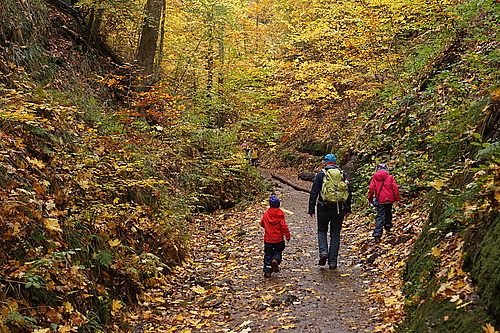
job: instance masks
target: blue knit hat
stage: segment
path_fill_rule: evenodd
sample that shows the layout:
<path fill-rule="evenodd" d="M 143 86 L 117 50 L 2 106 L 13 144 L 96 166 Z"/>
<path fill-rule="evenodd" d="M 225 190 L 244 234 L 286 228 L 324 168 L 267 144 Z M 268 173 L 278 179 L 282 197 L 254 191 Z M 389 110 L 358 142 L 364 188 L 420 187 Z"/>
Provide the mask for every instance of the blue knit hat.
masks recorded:
<path fill-rule="evenodd" d="M 272 207 L 279 208 L 280 206 L 280 200 L 276 195 L 272 195 L 269 200 L 269 204 L 271 208 Z"/>
<path fill-rule="evenodd" d="M 333 154 L 327 154 L 324 158 L 324 163 L 326 164 L 331 162 L 336 163 L 337 163 L 337 159 L 335 155 Z"/>
<path fill-rule="evenodd" d="M 386 164 L 382 163 L 381 163 L 377 165 L 376 170 L 376 171 L 383 170 L 387 170 L 388 168 L 388 166 Z"/>

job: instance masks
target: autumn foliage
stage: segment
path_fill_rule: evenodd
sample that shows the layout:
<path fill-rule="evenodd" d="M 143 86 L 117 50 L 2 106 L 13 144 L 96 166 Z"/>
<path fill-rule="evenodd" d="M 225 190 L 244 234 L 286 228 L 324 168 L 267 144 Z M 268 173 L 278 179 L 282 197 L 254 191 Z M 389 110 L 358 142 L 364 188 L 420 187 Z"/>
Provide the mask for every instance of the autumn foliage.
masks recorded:
<path fill-rule="evenodd" d="M 498 246 L 499 178 L 498 141 L 499 77 L 498 1 L 398 1 L 257 1 L 240 3 L 206 0 L 162 3 L 161 19 L 150 26 L 158 27 L 150 73 L 137 66 L 138 45 L 145 22 L 154 17 L 143 2 L 7 0 L 0 3 L 0 250 L 1 330 L 6 332 L 35 331 L 68 331 L 128 330 L 122 316 L 136 305 L 146 289 L 163 284 L 170 273 L 189 274 L 177 267 L 190 255 L 190 226 L 197 213 L 247 205 L 270 187 L 249 165 L 239 146 L 244 139 L 263 148 L 262 161 L 270 166 L 285 166 L 313 172 L 323 154 L 334 152 L 352 177 L 357 193 L 357 209 L 364 209 L 364 193 L 374 165 L 387 162 L 401 185 L 406 204 L 399 212 L 413 222 L 429 216 L 413 248 L 400 251 L 408 255 L 408 262 L 379 267 L 402 277 L 402 293 L 382 301 L 383 288 L 373 288 L 372 297 L 388 306 L 399 322 L 389 321 L 379 330 L 407 327 L 411 331 L 439 326 L 451 332 L 467 326 L 494 333 L 500 308 L 496 291 L 499 285 Z M 207 290 L 196 289 L 191 292 L 207 297 Z"/>

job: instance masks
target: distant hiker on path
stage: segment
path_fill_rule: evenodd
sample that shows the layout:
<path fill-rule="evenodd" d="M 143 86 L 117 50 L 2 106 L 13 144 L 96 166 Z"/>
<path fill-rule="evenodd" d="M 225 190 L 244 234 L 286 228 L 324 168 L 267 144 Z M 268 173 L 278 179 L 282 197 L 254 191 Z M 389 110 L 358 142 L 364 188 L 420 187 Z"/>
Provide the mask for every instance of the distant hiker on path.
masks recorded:
<path fill-rule="evenodd" d="M 259 150 L 257 146 L 255 144 L 252 149 L 251 149 L 249 153 L 250 157 L 250 164 L 253 166 L 257 167 L 259 162 Z"/>
<path fill-rule="evenodd" d="M 264 237 L 264 277 L 267 278 L 271 277 L 272 272 L 279 272 L 279 265 L 282 260 L 282 253 L 285 248 L 285 237 L 288 242 L 291 237 L 289 229 L 286 223 L 284 213 L 280 208 L 280 200 L 276 195 L 272 195 L 269 200 L 269 207 L 262 217 L 260 224 L 265 230 Z"/>
<path fill-rule="evenodd" d="M 246 159 L 247 157 L 247 161 L 250 165 L 251 163 L 251 159 L 250 154 L 251 150 L 249 146 L 249 145 L 245 139 L 241 145 L 241 147 L 242 151 L 245 156 Z"/>
<path fill-rule="evenodd" d="M 370 204 L 376 207 L 377 214 L 375 220 L 375 228 L 372 235 L 377 243 L 380 242 L 384 228 L 388 233 L 393 226 L 392 221 L 392 209 L 393 203 L 400 200 L 399 188 L 393 176 L 387 172 L 388 169 L 387 165 L 382 163 L 383 164 L 378 164 L 375 170 L 376 171 L 371 180 L 368 195 L 368 200 Z"/>
<path fill-rule="evenodd" d="M 349 183 L 347 174 L 340 169 L 337 165 L 337 160 L 335 154 L 327 154 L 324 158 L 325 168 L 317 173 L 310 191 L 308 213 L 313 218 L 315 214 L 315 207 L 317 202 L 317 227 L 318 237 L 319 259 L 318 265 L 323 266 L 328 262 L 329 269 L 336 269 L 338 264 L 337 260 L 340 244 L 340 234 L 344 217 L 349 215 L 351 212 L 352 189 Z M 330 247 L 328 244 L 327 236 L 329 227 L 330 237 Z"/>
<path fill-rule="evenodd" d="M 241 148 L 243 152 L 247 155 L 249 150 L 250 150 L 249 146 L 246 140 L 241 144 Z"/>

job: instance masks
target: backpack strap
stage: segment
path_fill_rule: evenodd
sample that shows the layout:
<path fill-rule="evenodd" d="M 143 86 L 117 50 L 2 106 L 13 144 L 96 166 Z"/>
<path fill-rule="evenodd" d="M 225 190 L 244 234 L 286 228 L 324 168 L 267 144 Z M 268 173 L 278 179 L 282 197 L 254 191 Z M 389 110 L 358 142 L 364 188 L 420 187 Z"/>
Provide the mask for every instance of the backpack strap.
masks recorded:
<path fill-rule="evenodd" d="M 385 181 L 387 178 L 383 179 L 381 186 L 379 190 L 378 196 L 375 197 L 377 198 L 375 199 L 380 200 L 380 196 L 382 189 L 383 186 Z"/>

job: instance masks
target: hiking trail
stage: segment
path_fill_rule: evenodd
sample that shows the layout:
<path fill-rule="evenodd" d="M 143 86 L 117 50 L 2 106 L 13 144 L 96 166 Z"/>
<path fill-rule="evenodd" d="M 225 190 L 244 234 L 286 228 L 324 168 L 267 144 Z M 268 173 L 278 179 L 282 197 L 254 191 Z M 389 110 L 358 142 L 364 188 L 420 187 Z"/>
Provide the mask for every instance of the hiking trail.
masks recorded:
<path fill-rule="evenodd" d="M 396 244 L 406 247 L 400 234 L 387 235 L 386 241 L 376 245 L 370 237 L 372 225 L 367 225 L 366 216 L 354 214 L 345 219 L 342 230 L 338 269 L 332 270 L 318 266 L 316 220 L 307 215 L 308 193 L 297 190 L 282 182 L 276 182 L 275 193 L 279 196 L 291 234 L 291 239 L 283 253 L 281 271 L 268 278 L 263 277 L 263 230 L 258 223 L 268 206 L 267 200 L 255 204 L 243 211 L 225 210 L 218 213 L 198 216 L 191 226 L 192 247 L 189 259 L 184 266 L 175 269 L 164 286 L 154 288 L 144 295 L 141 301 L 141 314 L 136 316 L 132 326 L 132 332 L 322 332 L 384 332 L 400 317 L 401 299 L 396 283 L 395 270 L 384 267 L 394 266 L 395 254 L 403 252 Z M 292 180 L 298 187 L 307 188 L 312 184 L 304 181 Z M 394 228 L 400 230 L 406 226 L 399 225 L 397 216 Z M 270 172 L 261 169 L 263 176 L 270 178 Z M 286 178 L 294 179 L 290 173 Z"/>

